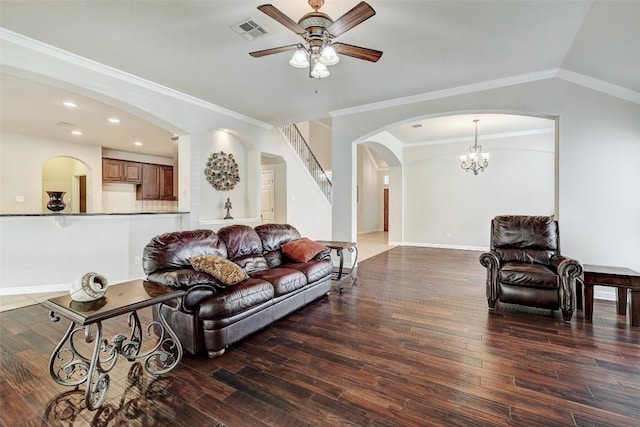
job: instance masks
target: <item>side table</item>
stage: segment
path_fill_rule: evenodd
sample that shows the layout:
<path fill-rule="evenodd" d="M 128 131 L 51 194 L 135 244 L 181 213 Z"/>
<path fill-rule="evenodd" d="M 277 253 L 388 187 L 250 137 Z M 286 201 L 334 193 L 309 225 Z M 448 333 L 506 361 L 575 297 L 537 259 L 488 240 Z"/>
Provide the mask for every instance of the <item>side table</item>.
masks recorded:
<path fill-rule="evenodd" d="M 617 315 L 625 315 L 627 308 L 627 294 L 629 289 L 631 293 L 631 326 L 640 326 L 640 273 L 628 268 L 593 265 L 583 265 L 584 305 L 584 318 L 588 321 L 592 321 L 593 313 L 593 286 L 608 286 L 617 288 Z M 576 292 L 578 296 L 577 301 L 577 306 L 578 310 L 582 309 L 581 285 L 578 280 Z"/>
<path fill-rule="evenodd" d="M 357 279 L 353 273 L 357 262 L 358 252 L 357 243 L 353 242 L 337 241 L 319 241 L 317 242 L 335 251 L 339 259 L 339 265 L 337 273 L 335 273 L 335 277 L 338 283 L 340 292 L 343 290 L 342 282 L 342 278 L 347 275 L 351 277 L 352 283 L 356 285 Z M 352 262 L 352 267 L 347 274 L 344 270 L 344 255 L 343 251 L 346 249 L 349 252 L 355 255 Z"/>
<path fill-rule="evenodd" d="M 50 375 L 58 384 L 76 387 L 86 382 L 85 399 L 88 410 L 95 410 L 103 404 L 109 391 L 110 381 L 109 373 L 115 366 L 120 355 L 129 361 L 144 360 L 143 365 L 148 372 L 154 375 L 160 375 L 168 372 L 180 363 L 183 352 L 180 342 L 160 313 L 159 320 L 149 324 L 144 335 L 150 338 L 154 329 L 158 341 L 147 351 L 140 355 L 143 342 L 142 326 L 136 311 L 184 295 L 185 291 L 141 280 L 135 280 L 108 287 L 106 294 L 100 299 L 89 302 L 75 302 L 68 295 L 47 300 L 41 304 L 50 309 L 49 315 L 52 321 L 57 322 L 62 316 L 71 321 L 69 327 L 50 357 L 49 366 Z M 128 314 L 129 337 L 118 333 L 110 341 L 102 337 L 102 321 L 124 314 Z M 82 332 L 85 343 L 95 342 L 91 356 L 84 353 L 75 338 Z"/>

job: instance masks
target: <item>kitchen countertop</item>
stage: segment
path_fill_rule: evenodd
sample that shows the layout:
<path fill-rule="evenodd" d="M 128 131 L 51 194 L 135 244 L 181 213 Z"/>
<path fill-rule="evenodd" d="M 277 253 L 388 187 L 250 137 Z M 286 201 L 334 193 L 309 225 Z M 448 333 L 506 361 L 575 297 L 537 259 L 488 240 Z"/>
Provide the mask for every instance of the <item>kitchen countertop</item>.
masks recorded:
<path fill-rule="evenodd" d="M 187 214 L 191 212 L 175 211 L 166 211 L 164 212 L 122 212 L 100 213 L 77 213 L 57 212 L 34 214 L 0 214 L 0 217 L 40 217 L 63 216 L 74 217 L 97 216 L 108 216 L 141 215 L 151 215 L 174 214 Z"/>

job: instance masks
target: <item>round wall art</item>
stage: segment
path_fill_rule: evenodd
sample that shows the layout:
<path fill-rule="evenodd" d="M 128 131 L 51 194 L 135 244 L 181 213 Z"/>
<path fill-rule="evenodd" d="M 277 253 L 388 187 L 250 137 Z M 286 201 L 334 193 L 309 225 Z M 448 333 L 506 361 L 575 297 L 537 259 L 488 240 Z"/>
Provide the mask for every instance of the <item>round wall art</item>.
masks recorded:
<path fill-rule="evenodd" d="M 217 190 L 222 191 L 232 190 L 240 179 L 238 166 L 234 158 L 233 154 L 226 154 L 222 151 L 218 152 L 212 153 L 207 160 L 204 172 L 208 182 Z"/>

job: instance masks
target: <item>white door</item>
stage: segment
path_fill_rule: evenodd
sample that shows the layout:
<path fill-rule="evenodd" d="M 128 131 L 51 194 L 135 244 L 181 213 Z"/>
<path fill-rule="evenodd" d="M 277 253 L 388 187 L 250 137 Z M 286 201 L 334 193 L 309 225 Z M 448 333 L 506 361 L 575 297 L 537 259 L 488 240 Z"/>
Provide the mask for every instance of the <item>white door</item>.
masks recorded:
<path fill-rule="evenodd" d="M 261 176 L 261 223 L 273 223 L 275 214 L 274 211 L 274 171 L 262 171 Z"/>

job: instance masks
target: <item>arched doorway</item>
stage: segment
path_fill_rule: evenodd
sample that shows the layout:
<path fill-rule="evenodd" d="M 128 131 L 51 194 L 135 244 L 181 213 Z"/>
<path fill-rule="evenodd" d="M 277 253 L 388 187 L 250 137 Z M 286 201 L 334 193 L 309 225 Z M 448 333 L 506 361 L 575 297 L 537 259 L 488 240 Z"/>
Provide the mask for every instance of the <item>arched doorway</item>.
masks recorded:
<path fill-rule="evenodd" d="M 49 199 L 46 191 L 60 191 L 64 192 L 63 200 L 66 204 L 65 213 L 83 213 L 87 212 L 87 204 L 88 193 L 87 188 L 90 188 L 91 172 L 86 164 L 74 158 L 68 157 L 53 157 L 42 164 L 42 213 L 49 213 L 46 207 Z"/>
<path fill-rule="evenodd" d="M 388 147 L 401 162 L 400 173 L 390 175 L 389 197 L 398 196 L 397 201 L 389 203 L 390 215 L 395 211 L 397 222 L 390 221 L 389 242 L 418 246 L 447 247 L 461 249 L 479 249 L 488 246 L 488 225 L 491 218 L 499 214 L 524 214 L 551 215 L 557 213 L 556 119 L 509 114 L 475 113 L 424 117 L 405 120 L 360 142 L 379 152 L 387 160 L 380 147 Z M 480 119 L 478 141 L 491 156 L 487 170 L 476 175 L 464 171 L 460 166 L 460 156 L 467 153 L 470 146 L 474 144 L 474 119 Z M 373 208 L 358 205 L 358 232 L 361 231 L 362 212 Z M 383 201 L 385 185 L 381 182 L 379 192 Z M 393 227 L 402 231 L 392 238 Z M 358 184 L 364 172 L 358 169 Z M 362 167 L 358 160 L 357 168 Z"/>

